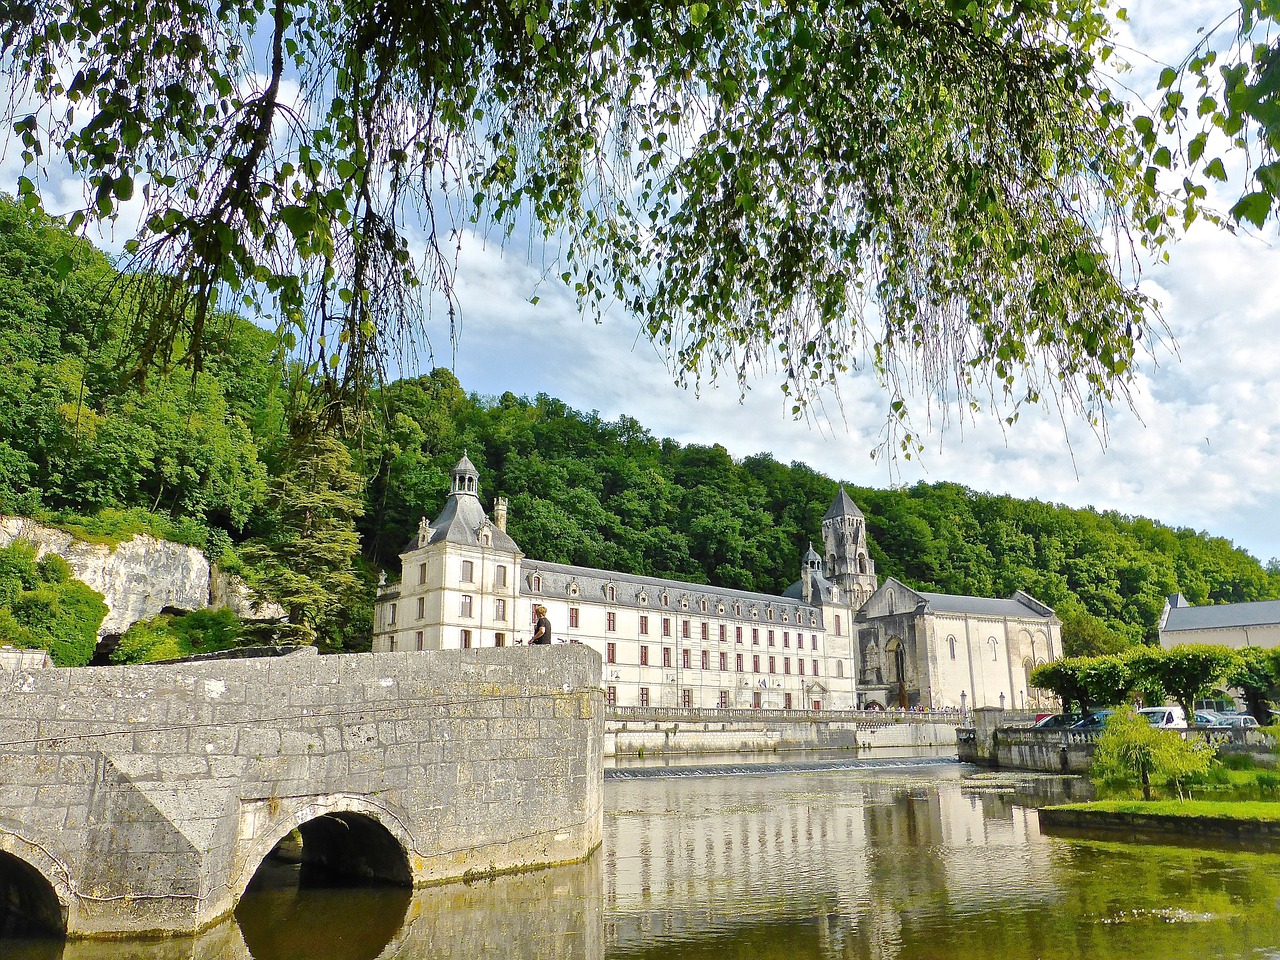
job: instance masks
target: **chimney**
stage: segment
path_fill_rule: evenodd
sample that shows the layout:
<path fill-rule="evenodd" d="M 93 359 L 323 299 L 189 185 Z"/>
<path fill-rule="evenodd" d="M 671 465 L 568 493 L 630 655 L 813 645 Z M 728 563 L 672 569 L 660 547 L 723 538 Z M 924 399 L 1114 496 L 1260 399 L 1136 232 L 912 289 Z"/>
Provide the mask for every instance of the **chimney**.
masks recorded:
<path fill-rule="evenodd" d="M 508 513 L 508 502 L 506 498 L 502 497 L 496 497 L 494 507 L 494 514 L 495 524 L 499 530 L 506 532 Z"/>

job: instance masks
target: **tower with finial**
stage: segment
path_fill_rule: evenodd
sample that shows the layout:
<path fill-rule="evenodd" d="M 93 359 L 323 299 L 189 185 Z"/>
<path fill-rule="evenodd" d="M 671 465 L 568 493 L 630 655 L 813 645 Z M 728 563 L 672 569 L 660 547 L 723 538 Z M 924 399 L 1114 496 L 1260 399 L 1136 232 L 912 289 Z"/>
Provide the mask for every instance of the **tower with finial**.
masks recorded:
<path fill-rule="evenodd" d="M 825 571 L 827 579 L 845 594 L 844 599 L 856 608 L 879 587 L 875 573 L 874 561 L 869 556 L 865 516 L 848 495 L 842 486 L 822 521 L 822 528 L 825 556 Z"/>

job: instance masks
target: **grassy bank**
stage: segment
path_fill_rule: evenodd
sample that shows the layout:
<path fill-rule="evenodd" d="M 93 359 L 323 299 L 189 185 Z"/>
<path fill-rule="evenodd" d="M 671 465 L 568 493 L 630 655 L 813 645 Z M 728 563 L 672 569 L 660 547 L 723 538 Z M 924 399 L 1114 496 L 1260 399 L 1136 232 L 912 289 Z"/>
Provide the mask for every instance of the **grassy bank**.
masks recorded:
<path fill-rule="evenodd" d="M 1189 820 L 1202 819 L 1226 819 L 1263 822 L 1280 822 L 1280 802 L 1262 801 L 1194 800 L 1181 801 L 1174 799 L 1149 801 L 1133 800 L 1104 800 L 1087 803 L 1061 805 L 1052 809 L 1089 812 L 1177 817 Z"/>

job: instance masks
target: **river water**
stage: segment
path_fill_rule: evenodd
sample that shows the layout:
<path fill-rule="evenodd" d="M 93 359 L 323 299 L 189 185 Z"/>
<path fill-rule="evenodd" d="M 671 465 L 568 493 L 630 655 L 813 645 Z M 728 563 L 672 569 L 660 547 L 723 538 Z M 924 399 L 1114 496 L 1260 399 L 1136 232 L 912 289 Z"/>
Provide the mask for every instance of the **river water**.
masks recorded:
<path fill-rule="evenodd" d="M 1051 777 L 975 775 L 972 768 L 937 761 L 929 765 L 752 774 L 648 777 L 606 782 L 605 843 L 588 864 L 413 892 L 390 890 L 297 889 L 293 876 L 281 867 L 243 901 L 236 918 L 193 940 L 142 943 L 0 944 L 0 956 L 37 960 L 428 960 L 432 958 L 523 958 L 723 960 L 1148 960 L 1280 960 L 1280 854 L 1126 844 L 1041 836 L 1034 805 L 1082 794 L 1082 782 Z"/>

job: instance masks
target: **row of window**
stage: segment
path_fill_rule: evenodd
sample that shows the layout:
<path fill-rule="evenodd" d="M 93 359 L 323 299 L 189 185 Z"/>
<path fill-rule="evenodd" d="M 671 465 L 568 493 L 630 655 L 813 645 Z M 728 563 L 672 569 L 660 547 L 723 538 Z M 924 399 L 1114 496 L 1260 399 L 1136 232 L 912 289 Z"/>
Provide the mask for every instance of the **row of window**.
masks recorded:
<path fill-rule="evenodd" d="M 474 596 L 465 594 L 460 597 L 460 616 L 466 618 L 472 618 L 474 614 Z M 505 622 L 507 618 L 507 600 L 498 597 L 494 602 L 494 617 L 496 621 Z M 416 603 L 416 618 L 421 621 L 425 616 L 425 597 L 418 597 Z M 389 625 L 394 626 L 397 622 L 397 604 L 392 602 L 389 606 Z"/>
<path fill-rule="evenodd" d="M 542 576 L 536 573 L 530 576 L 529 582 L 532 592 L 542 593 Z M 604 593 L 607 602 L 617 602 L 617 591 L 614 585 L 610 584 L 605 587 Z M 571 598 L 579 596 L 580 591 L 576 582 L 571 582 L 566 589 Z M 706 613 L 710 612 L 710 604 L 706 598 L 700 598 L 698 606 L 701 612 Z M 663 608 L 670 606 L 670 593 L 664 592 L 658 597 Z M 765 620 L 774 621 L 775 612 L 772 606 L 765 605 Z M 733 616 L 743 617 L 741 602 L 735 602 L 732 606 Z M 728 613 L 725 603 L 718 603 L 715 610 L 720 616 Z M 754 619 L 760 617 L 759 607 L 754 606 L 749 609 L 749 616 Z M 690 609 L 690 603 L 688 597 L 682 597 L 679 604 L 682 609 Z M 648 604 L 648 594 L 642 591 L 637 598 L 640 604 Z M 780 614 L 782 622 L 790 622 L 790 613 L 785 610 Z M 796 610 L 796 620 L 799 624 L 804 618 L 800 612 Z M 809 620 L 811 626 L 816 626 L 816 618 L 811 613 Z"/>
<path fill-rule="evenodd" d="M 694 669 L 693 651 L 685 649 L 681 651 L 681 668 L 686 669 Z M 617 664 L 617 643 L 609 642 L 606 646 L 606 663 Z M 650 647 L 642 644 L 639 649 L 639 666 L 650 666 Z M 662 666 L 668 668 L 673 666 L 673 648 L 663 646 L 662 651 Z M 711 670 L 711 651 L 702 650 L 698 662 L 700 669 Z M 728 671 L 728 652 L 719 652 L 718 657 L 718 670 Z M 740 653 L 735 655 L 735 672 L 744 672 L 745 656 Z M 773 674 L 777 672 L 777 656 L 767 656 L 768 673 Z M 782 657 L 783 675 L 791 675 L 792 657 Z M 761 673 L 761 655 L 752 655 L 752 672 Z M 796 661 L 798 674 L 803 676 L 806 672 L 806 660 L 797 656 Z M 819 660 L 811 660 L 813 676 L 819 676 Z M 842 663 L 837 660 L 837 676 L 842 675 Z"/>
<path fill-rule="evenodd" d="M 462 560 L 461 582 L 468 583 L 475 582 L 475 563 L 470 560 Z M 495 567 L 494 576 L 494 587 L 506 587 L 508 580 L 508 567 L 500 564 Z M 427 581 L 427 563 L 419 563 L 418 572 L 418 585 L 425 585 Z"/>
<path fill-rule="evenodd" d="M 993 636 L 988 638 L 987 642 L 991 650 L 991 658 L 993 662 L 999 662 L 998 645 L 998 639 Z M 957 641 L 956 636 L 952 635 L 947 637 L 951 661 L 956 659 L 956 647 Z"/>
<path fill-rule="evenodd" d="M 570 607 L 568 611 L 568 627 L 577 629 L 580 625 L 580 607 Z M 606 632 L 617 632 L 617 614 L 613 612 L 606 612 Z M 681 622 L 681 635 L 683 639 L 692 639 L 692 622 L 686 619 Z M 667 637 L 672 636 L 672 618 L 663 617 L 661 622 L 662 636 Z M 639 632 L 641 636 L 649 635 L 649 617 L 642 614 L 639 618 Z M 706 642 L 710 640 L 710 623 L 700 622 L 700 640 Z M 717 633 L 720 642 L 727 642 L 727 625 L 719 623 Z M 790 649 L 792 636 L 791 631 L 782 631 L 782 646 Z M 751 641 L 753 645 L 760 645 L 760 628 L 751 628 Z M 744 626 L 735 626 L 735 642 L 740 643 L 744 642 Z M 767 632 L 767 646 L 776 646 L 776 631 L 770 628 Z M 803 634 L 796 632 L 795 637 L 796 649 L 802 649 L 804 642 Z M 817 650 L 817 635 L 813 634 L 810 638 L 812 649 Z"/>
<path fill-rule="evenodd" d="M 474 641 L 473 630 L 463 628 L 460 632 L 460 646 L 464 649 L 472 648 Z M 415 631 L 413 649 L 420 651 L 424 650 L 424 631 Z M 503 647 L 507 646 L 507 633 L 497 631 L 494 635 L 494 647 Z M 392 635 L 389 645 L 389 650 L 394 653 L 397 649 L 397 639 Z"/>
<path fill-rule="evenodd" d="M 692 708 L 693 702 L 693 690 L 689 688 L 681 688 L 681 706 L 686 709 Z M 650 706 L 650 687 L 639 687 L 639 706 L 644 707 Z M 617 686 L 607 686 L 606 691 L 606 700 L 609 706 L 617 706 Z M 730 705 L 729 698 L 729 691 L 722 689 L 718 695 L 718 707 L 722 709 L 728 709 Z M 752 697 L 752 708 L 759 709 L 762 705 L 762 692 L 754 691 Z M 791 693 L 784 693 L 783 700 L 783 709 L 793 709 L 793 697 Z M 821 701 L 815 699 L 812 703 L 812 710 L 817 711 L 822 709 Z"/>

